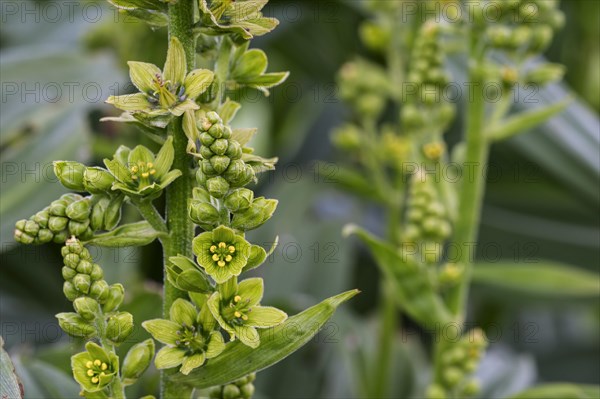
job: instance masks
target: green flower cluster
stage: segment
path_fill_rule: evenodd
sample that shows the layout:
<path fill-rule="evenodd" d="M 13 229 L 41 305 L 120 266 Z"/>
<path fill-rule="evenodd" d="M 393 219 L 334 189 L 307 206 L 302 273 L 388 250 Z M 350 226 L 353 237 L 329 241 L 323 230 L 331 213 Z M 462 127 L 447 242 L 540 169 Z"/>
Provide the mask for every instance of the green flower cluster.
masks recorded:
<path fill-rule="evenodd" d="M 407 78 L 408 85 L 405 93 L 406 103 L 401 112 L 403 126 L 407 132 L 415 131 L 420 132 L 434 129 L 438 131 L 443 131 L 454 117 L 455 110 L 453 105 L 442 98 L 442 92 L 450 81 L 450 77 L 444 70 L 444 56 L 445 52 L 441 42 L 442 32 L 442 26 L 432 20 L 428 20 L 420 28 L 413 47 L 410 66 Z"/>
<path fill-rule="evenodd" d="M 124 298 L 124 287 L 120 284 L 114 284 L 110 286 L 103 278 L 103 270 L 98 264 L 94 263 L 90 253 L 78 239 L 70 238 L 61 250 L 64 264 L 62 274 L 65 281 L 63 285 L 63 291 L 68 300 L 73 302 L 75 313 L 61 313 L 57 315 L 61 328 L 71 335 L 89 337 L 103 335 L 114 343 L 121 343 L 129 336 L 133 328 L 133 320 L 131 314 L 117 311 Z"/>
<path fill-rule="evenodd" d="M 209 392 L 209 399 L 251 399 L 255 389 L 253 382 L 257 375 L 253 373 L 226 385 L 211 388 Z"/>
<path fill-rule="evenodd" d="M 18 221 L 15 226 L 14 238 L 18 242 L 24 244 L 39 244 L 51 242 L 59 243 L 63 243 L 71 236 L 79 237 L 84 240 L 91 238 L 95 230 L 102 227 L 104 221 L 99 225 L 95 222 L 92 226 L 92 217 L 93 206 L 91 197 L 83 197 L 77 194 L 65 194 L 45 208 L 34 215 L 28 220 L 23 219 Z"/>
<path fill-rule="evenodd" d="M 424 260 L 430 264 L 438 263 L 442 255 L 443 248 L 443 244 L 451 233 L 451 226 L 445 206 L 439 199 L 439 195 L 435 187 L 427 179 L 425 174 L 417 173 L 412 178 L 412 182 L 409 193 L 409 201 L 406 213 L 406 221 L 403 234 L 403 241 L 405 244 L 410 243 L 417 243 Z"/>
<path fill-rule="evenodd" d="M 369 119 L 377 119 L 383 111 L 390 93 L 390 87 L 388 78 L 385 71 L 380 66 L 363 59 L 357 59 L 345 64 L 337 75 L 338 85 L 340 89 L 339 95 L 345 101 L 359 114 Z"/>
<path fill-rule="evenodd" d="M 208 35 L 216 35 L 231 34 L 232 38 L 237 41 L 249 40 L 256 36 L 261 36 L 273 30 L 279 23 L 278 19 L 264 17 L 260 10 L 267 4 L 267 0 L 200 0 L 198 4 L 201 16 L 201 32 Z"/>
<path fill-rule="evenodd" d="M 440 354 L 440 370 L 435 383 L 430 386 L 427 391 L 427 399 L 443 399 L 455 397 L 467 398 L 475 396 L 479 391 L 479 383 L 470 377 L 476 370 L 487 345 L 484 333 L 479 329 L 474 329 L 465 334 L 458 342 L 452 343 L 445 347 Z"/>
<path fill-rule="evenodd" d="M 216 357 L 224 350 L 225 344 L 222 336 L 218 329 L 218 325 L 206 304 L 207 296 L 200 294 L 192 296 L 199 309 L 192 303 L 182 299 L 178 299 L 172 304 L 169 314 L 169 320 L 157 319 L 145 321 L 142 325 L 156 340 L 166 345 L 156 355 L 155 364 L 158 369 L 166 369 L 176 367 L 180 367 L 179 371 L 186 375 L 196 368 L 202 366 L 206 360 Z"/>

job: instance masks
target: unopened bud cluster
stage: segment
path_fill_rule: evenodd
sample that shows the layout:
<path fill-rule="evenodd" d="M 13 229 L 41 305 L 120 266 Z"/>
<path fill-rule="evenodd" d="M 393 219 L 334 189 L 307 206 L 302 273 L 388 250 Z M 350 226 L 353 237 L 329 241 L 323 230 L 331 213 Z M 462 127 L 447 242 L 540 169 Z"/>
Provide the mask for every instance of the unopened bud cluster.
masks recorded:
<path fill-rule="evenodd" d="M 358 59 L 344 65 L 338 75 L 339 93 L 340 97 L 355 109 L 358 114 L 370 119 L 377 119 L 384 109 L 390 90 L 388 78 L 385 71 L 377 65 L 365 60 Z"/>
<path fill-rule="evenodd" d="M 78 239 L 72 238 L 66 242 L 65 246 L 61 249 L 64 265 L 62 269 L 62 275 L 65 280 L 63 287 L 63 292 L 68 300 L 73 302 L 75 313 L 62 313 L 57 316 L 60 325 L 67 333 L 77 336 L 92 336 L 98 333 L 97 329 L 98 319 L 107 316 L 104 320 L 100 320 L 103 326 L 103 331 L 107 338 L 116 343 L 123 342 L 132 331 L 133 327 L 133 320 L 131 314 L 124 312 L 115 312 L 123 301 L 124 289 L 121 284 L 109 285 L 103 278 L 103 270 L 98 264 L 94 262 L 89 252 Z"/>
<path fill-rule="evenodd" d="M 479 328 L 468 333 L 457 342 L 450 345 L 445 348 L 440 355 L 441 369 L 441 374 L 438 381 L 430 386 L 427 391 L 427 397 L 430 399 L 441 399 L 455 397 L 467 398 L 472 397 L 479 392 L 479 385 L 478 381 L 472 378 L 472 374 L 475 372 L 484 353 L 487 343 L 484 334 Z"/>
<path fill-rule="evenodd" d="M 403 237 L 404 243 L 417 243 L 424 256 L 426 262 L 431 264 L 439 262 L 442 254 L 443 246 L 444 241 L 449 238 L 452 231 L 447 212 L 445 207 L 439 198 L 439 195 L 435 188 L 422 174 L 417 174 L 413 176 L 412 183 L 409 194 L 409 200 Z"/>
<path fill-rule="evenodd" d="M 444 52 L 441 41 L 441 26 L 432 20 L 428 20 L 422 25 L 414 44 L 408 76 L 411 90 L 406 93 L 406 104 L 402 109 L 401 114 L 403 126 L 409 131 L 417 131 L 425 127 L 445 128 L 454 116 L 454 106 L 448 102 L 442 101 L 442 92 L 451 80 L 444 68 Z"/>
<path fill-rule="evenodd" d="M 255 389 L 253 383 L 256 377 L 257 376 L 253 373 L 241 379 L 237 380 L 232 383 L 222 386 L 211 388 L 209 395 L 210 399 L 251 399 Z"/>
<path fill-rule="evenodd" d="M 231 128 L 223 124 L 222 120 L 216 112 L 209 112 L 199 125 L 201 131 L 200 136 L 201 145 L 200 150 L 201 161 L 196 176 L 199 186 L 194 191 L 194 196 L 190 204 L 189 211 L 190 218 L 205 230 L 211 230 L 222 224 L 227 224 L 239 231 L 246 231 L 254 229 L 262 225 L 271 217 L 277 206 L 277 201 L 263 197 L 255 198 L 253 191 L 243 187 L 256 179 L 256 173 L 252 166 L 242 159 L 243 149 L 241 144 L 233 138 Z M 219 206 L 211 199 L 221 200 Z"/>
<path fill-rule="evenodd" d="M 50 242 L 63 243 L 70 237 L 75 236 L 84 241 L 90 240 L 95 232 L 101 230 L 110 230 L 119 223 L 121 212 L 121 207 L 124 198 L 120 196 L 110 196 L 102 194 L 96 194 L 86 197 L 70 193 L 62 196 L 51 204 L 28 219 L 19 220 L 15 226 L 14 238 L 18 242 L 24 244 L 41 244 Z"/>

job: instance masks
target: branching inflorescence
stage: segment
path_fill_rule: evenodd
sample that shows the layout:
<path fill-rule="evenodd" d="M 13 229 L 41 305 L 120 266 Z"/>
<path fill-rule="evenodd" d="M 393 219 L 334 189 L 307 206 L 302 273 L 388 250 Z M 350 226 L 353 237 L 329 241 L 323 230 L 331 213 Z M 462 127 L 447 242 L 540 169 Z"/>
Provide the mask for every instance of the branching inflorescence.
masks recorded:
<path fill-rule="evenodd" d="M 72 161 L 55 161 L 55 174 L 64 186 L 80 194 L 66 194 L 35 215 L 16 224 L 15 239 L 23 244 L 62 243 L 64 294 L 73 304 L 74 312 L 57 314 L 59 325 L 70 335 L 87 339 L 86 350 L 72 357 L 73 375 L 87 398 L 124 398 L 124 387 L 134 383 L 152 362 L 162 371 L 161 396 L 167 398 L 190 397 L 194 387 L 211 388 L 211 397 L 251 398 L 256 371 L 271 365 L 294 351 L 314 335 L 314 325 L 323 325 L 339 304 L 356 294 L 355 290 L 333 297 L 297 316 L 303 321 L 297 338 L 288 338 L 284 326 L 288 314 L 276 308 L 261 305 L 264 287 L 261 277 L 242 279 L 243 274 L 262 265 L 269 255 L 265 249 L 246 240 L 245 233 L 268 222 L 278 205 L 276 200 L 255 196 L 251 186 L 262 172 L 273 170 L 278 159 L 256 156 L 249 144 L 257 129 L 233 129 L 230 124 L 241 106 L 226 95 L 241 88 L 257 89 L 268 95 L 269 89 L 284 82 L 288 73 L 267 73 L 268 59 L 263 51 L 249 48 L 249 40 L 272 31 L 279 22 L 260 13 L 268 0 L 208 1 L 108 0 L 124 13 L 158 26 L 167 26 L 170 39 L 164 67 L 137 61 L 129 61 L 130 79 L 139 92 L 111 97 L 106 101 L 125 112 L 105 120 L 134 124 L 162 145 L 157 154 L 145 146 L 119 147 L 112 158 L 104 160 L 105 168 L 91 167 Z M 145 245 L 159 238 L 165 251 L 165 307 L 163 318 L 143 321 L 142 327 L 163 346 L 154 357 L 155 345 L 152 338 L 134 345 L 121 362 L 115 348 L 129 337 L 135 325 L 131 313 L 118 311 L 124 297 L 124 285 L 117 283 L 110 285 L 103 279 L 103 270 L 92 258 L 85 245 L 113 247 Z M 119 225 L 123 204 L 130 204 L 137 208 L 145 221 Z M 244 349 L 228 342 L 236 341 L 253 350 L 247 367 L 240 370 L 235 354 Z M 211 50 L 198 54 L 213 69 L 195 69 L 197 37 Z M 152 202 L 167 192 L 166 220 Z M 218 377 L 207 384 L 203 378 L 194 377 L 191 372 L 212 374 L 218 368 Z M 259 330 L 277 326 L 273 333 L 262 338 Z M 174 382 L 173 378 L 190 374 L 188 379 Z M 213 364 L 217 358 L 234 360 Z M 196 235 L 194 225 L 205 231 Z"/>

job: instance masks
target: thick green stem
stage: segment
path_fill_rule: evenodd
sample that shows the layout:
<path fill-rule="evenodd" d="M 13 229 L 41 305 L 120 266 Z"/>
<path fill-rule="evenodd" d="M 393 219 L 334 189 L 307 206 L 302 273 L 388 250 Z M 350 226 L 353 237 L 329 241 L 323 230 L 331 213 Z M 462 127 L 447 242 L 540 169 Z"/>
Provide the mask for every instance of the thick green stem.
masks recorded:
<path fill-rule="evenodd" d="M 179 169 L 183 175 L 167 188 L 166 199 L 166 210 L 167 226 L 170 232 L 170 239 L 164 247 L 164 254 L 165 264 L 171 256 L 182 255 L 192 257 L 191 243 L 194 235 L 194 226 L 187 214 L 187 204 L 192 192 L 191 160 L 186 151 L 187 139 L 182 127 L 180 118 L 173 121 L 168 128 L 168 133 L 173 136 L 173 142 L 175 153 L 173 169 Z M 188 71 L 195 68 L 195 41 L 193 32 L 194 16 L 194 0 L 180 0 L 169 5 L 169 36 L 178 38 L 185 51 Z M 177 373 L 177 369 L 161 371 L 161 395 L 163 399 L 175 398 L 179 399 L 191 397 L 193 389 L 179 384 L 169 382 L 170 375 Z M 163 317 L 168 319 L 170 308 L 175 299 L 187 296 L 184 292 L 177 289 L 169 283 L 165 274 L 164 281 Z"/>
<path fill-rule="evenodd" d="M 485 185 L 485 173 L 489 150 L 489 143 L 484 132 L 485 101 L 481 84 L 475 87 L 468 109 L 466 140 L 467 145 L 466 158 L 464 163 L 463 178 L 460 193 L 459 206 L 454 238 L 456 244 L 460 249 L 456 262 L 464 268 L 464 275 L 458 284 L 448 293 L 448 305 L 451 311 L 455 315 L 457 320 L 462 321 L 464 316 L 476 247 L 475 242 L 477 237 Z M 482 82 L 479 76 L 479 65 L 472 69 L 469 82 Z"/>
<path fill-rule="evenodd" d="M 398 323 L 396 305 L 393 289 L 393 285 L 383 277 L 381 280 L 381 298 L 379 307 L 380 315 L 379 337 L 377 357 L 373 377 L 372 391 L 370 396 L 374 398 L 383 398 L 387 396 L 390 383 L 390 379 L 392 370 L 392 364 L 394 348 L 394 338 Z"/>

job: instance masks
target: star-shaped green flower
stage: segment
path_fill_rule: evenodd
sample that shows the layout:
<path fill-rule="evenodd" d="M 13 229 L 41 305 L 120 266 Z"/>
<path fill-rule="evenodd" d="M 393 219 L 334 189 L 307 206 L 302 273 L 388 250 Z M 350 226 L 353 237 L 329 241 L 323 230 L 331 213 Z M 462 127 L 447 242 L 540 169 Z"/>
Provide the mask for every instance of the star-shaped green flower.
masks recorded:
<path fill-rule="evenodd" d="M 268 0 L 200 0 L 199 5 L 202 21 L 203 33 L 211 35 L 217 35 L 230 32 L 236 34 L 244 40 L 248 40 L 254 37 L 263 35 L 273 30 L 279 23 L 278 19 L 264 17 L 260 10 L 267 4 Z"/>
<path fill-rule="evenodd" d="M 90 341 L 86 345 L 86 352 L 79 353 L 71 357 L 71 364 L 75 380 L 81 385 L 82 389 L 88 392 L 97 392 L 109 385 L 118 374 L 119 368 L 119 358 L 113 353 L 108 352 L 98 345 Z"/>
<path fill-rule="evenodd" d="M 196 368 L 204 364 L 205 360 L 218 356 L 225 348 L 223 337 L 216 329 L 218 325 L 207 306 L 205 295 L 194 295 L 195 300 L 200 307 L 200 311 L 190 302 L 183 299 L 177 299 L 170 308 L 170 320 L 158 319 L 145 321 L 142 325 L 156 340 L 167 345 L 158 352 L 155 359 L 155 364 L 158 369 L 166 369 L 180 366 L 180 372 L 186 375 Z"/>
<path fill-rule="evenodd" d="M 116 180 L 112 186 L 112 190 L 119 190 L 128 195 L 135 197 L 144 197 L 159 193 L 162 190 L 182 174 L 178 169 L 170 170 L 174 159 L 174 150 L 171 136 L 169 136 L 156 156 L 147 148 L 141 145 L 136 146 L 133 150 L 121 145 L 116 152 L 112 160 L 105 159 L 104 163 Z"/>
<path fill-rule="evenodd" d="M 244 344 L 256 349 L 260 343 L 260 338 L 256 329 L 272 327 L 284 322 L 287 318 L 287 314 L 276 308 L 259 306 L 264 291 L 262 278 L 250 278 L 239 283 L 238 286 L 233 278 L 231 283 L 227 283 L 216 292 L 212 294 L 208 300 L 208 307 L 220 326 L 229 333 L 232 339 L 237 338 Z"/>
<path fill-rule="evenodd" d="M 173 37 L 170 42 L 165 64 L 162 72 L 156 65 L 148 63 L 132 61 L 128 62 L 130 69 L 130 78 L 132 82 L 140 91 L 139 93 L 117 96 L 110 96 L 106 102 L 120 109 L 128 112 L 137 119 L 152 126 L 163 128 L 167 125 L 173 116 L 180 116 L 187 110 L 195 110 L 200 108 L 195 101 L 197 97 L 208 89 L 213 82 L 214 74 L 211 70 L 197 69 L 187 73 L 186 56 L 183 47 L 177 38 Z"/>
<path fill-rule="evenodd" d="M 198 264 L 203 267 L 208 274 L 219 284 L 223 283 L 234 276 L 239 276 L 242 270 L 247 263 L 251 253 L 251 246 L 242 236 L 238 235 L 230 228 L 224 226 L 220 226 L 212 231 L 203 233 L 194 238 L 193 243 L 193 250 L 197 257 Z"/>

